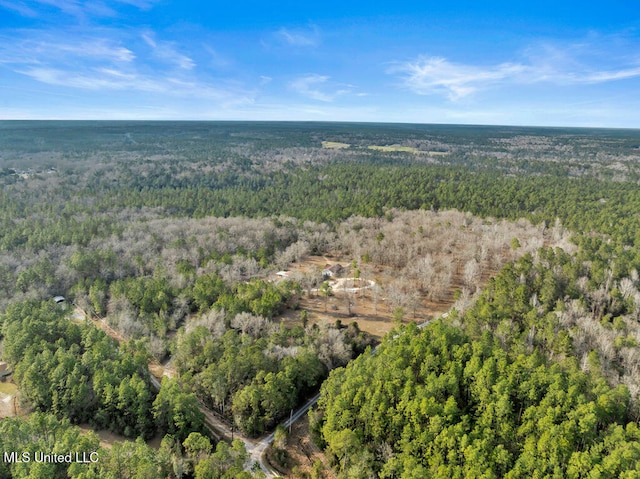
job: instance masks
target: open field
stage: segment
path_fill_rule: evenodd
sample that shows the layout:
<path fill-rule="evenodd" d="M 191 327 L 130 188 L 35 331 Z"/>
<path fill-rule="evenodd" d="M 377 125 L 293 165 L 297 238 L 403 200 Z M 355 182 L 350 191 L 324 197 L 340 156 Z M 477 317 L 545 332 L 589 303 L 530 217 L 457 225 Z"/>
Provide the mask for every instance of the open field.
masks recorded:
<path fill-rule="evenodd" d="M 367 147 L 368 149 L 385 152 L 404 152 L 416 154 L 426 154 L 432 156 L 446 156 L 448 153 L 440 151 L 428 151 L 420 150 L 414 147 L 407 146 L 396 144 L 392 145 L 387 145 L 383 146 L 375 145 L 371 145 Z"/>
<path fill-rule="evenodd" d="M 351 145 L 347 143 L 338 142 L 330 141 L 322 141 L 322 147 L 326 149 L 340 149 L 349 148 Z"/>
<path fill-rule="evenodd" d="M 81 424 L 79 427 L 82 433 L 87 435 L 90 431 L 94 433 L 100 438 L 100 447 L 111 448 L 115 442 L 123 442 L 131 439 L 129 439 L 123 436 L 104 430 L 96 430 L 92 428 L 87 424 Z"/>
<path fill-rule="evenodd" d="M 441 151 L 430 151 L 421 150 L 415 147 L 396 144 L 390 145 L 369 145 L 364 149 L 374 150 L 384 152 L 402 152 L 416 154 L 423 154 L 431 156 L 445 156 L 449 153 Z M 331 149 L 336 150 L 349 148 L 353 145 L 347 143 L 332 141 L 322 141 L 322 147 L 325 149 Z"/>
<path fill-rule="evenodd" d="M 19 402 L 16 396 L 18 392 L 17 386 L 12 382 L 0 382 L 0 418 L 19 416 L 26 414 L 20 407 Z"/>
<path fill-rule="evenodd" d="M 397 152 L 420 153 L 424 153 L 417 149 L 417 148 L 400 145 L 387 145 L 383 146 L 375 145 L 371 145 L 367 147 L 369 149 L 386 152 Z"/>
<path fill-rule="evenodd" d="M 309 324 L 335 325 L 338 320 L 345 326 L 354 321 L 358 323 L 360 330 L 367 332 L 379 340 L 398 324 L 394 319 L 394 311 L 389 305 L 386 297 L 382 295 L 375 296 L 374 292 L 367 288 L 351 294 L 342 288 L 336 288 L 328 298 L 321 296 L 317 290 L 312 290 L 310 295 L 305 291 L 299 302 L 299 310 L 307 310 Z M 454 292 L 463 288 L 462 272 L 458 271 L 453 278 L 449 289 L 441 299 L 431 301 L 423 294 L 410 310 L 405 311 L 402 323 L 413 321 L 421 323 L 447 312 L 455 303 Z M 308 256 L 301 261 L 291 265 L 291 274 L 315 271 L 321 271 L 326 264 L 349 264 L 349 258 L 329 256 Z M 371 280 L 382 286 L 394 272 L 388 267 L 378 267 Z M 286 325 L 292 326 L 300 323 L 300 312 L 288 310 L 281 318 Z M 498 271 L 494 269 L 488 269 L 483 272 L 482 283 Z M 331 285 L 338 283 L 341 279 L 329 281 Z"/>
<path fill-rule="evenodd" d="M 96 430 L 92 428 L 87 424 L 81 424 L 79 427 L 82 433 L 85 434 L 92 432 L 98 436 L 100 440 L 100 446 L 106 448 L 111 448 L 115 443 L 128 441 L 133 442 L 134 440 L 106 430 Z M 156 436 L 145 442 L 151 447 L 155 449 L 159 449 L 162 437 L 156 434 Z"/>
<path fill-rule="evenodd" d="M 8 382 L 0 382 L 0 393 L 2 393 L 8 395 L 14 395 L 17 391 L 17 387 L 14 383 Z"/>

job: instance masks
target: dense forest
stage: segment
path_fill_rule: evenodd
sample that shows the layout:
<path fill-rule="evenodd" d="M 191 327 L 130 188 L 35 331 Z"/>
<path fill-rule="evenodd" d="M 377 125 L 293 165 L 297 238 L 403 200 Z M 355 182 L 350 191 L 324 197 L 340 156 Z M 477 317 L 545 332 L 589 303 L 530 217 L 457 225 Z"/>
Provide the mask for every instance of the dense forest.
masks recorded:
<path fill-rule="evenodd" d="M 638 394 L 640 390 L 640 215 L 640 132 L 627 130 L 316 123 L 0 122 L 0 316 L 3 358 L 12 369 L 22 416 L 1 421 L 3 451 L 99 451 L 100 461 L 92 464 L 2 463 L 2 477 L 255 477 L 244 443 L 213 440 L 203 410 L 247 437 L 263 436 L 321 388 L 319 407 L 310 413 L 311 433 L 338 477 L 633 477 L 640 465 Z M 81 433 L 77 424 L 135 439 L 100 449 L 96 435 Z M 355 292 L 323 273 L 323 264 L 343 261 L 343 279 L 370 286 Z M 396 327 L 389 334 L 373 336 L 362 328 L 369 317 Z M 170 373 L 160 381 L 149 372 L 153 363 Z M 164 436 L 157 450 L 143 441 Z M 66 297 L 66 308 L 51 300 L 56 294 Z M 322 478 L 321 468 L 299 473 Z"/>

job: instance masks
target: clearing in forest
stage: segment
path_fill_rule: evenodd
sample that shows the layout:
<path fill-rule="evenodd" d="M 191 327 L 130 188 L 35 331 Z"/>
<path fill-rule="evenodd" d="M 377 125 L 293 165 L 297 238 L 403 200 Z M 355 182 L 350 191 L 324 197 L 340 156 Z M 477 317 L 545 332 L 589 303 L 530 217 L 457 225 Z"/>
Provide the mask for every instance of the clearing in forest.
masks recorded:
<path fill-rule="evenodd" d="M 321 256 L 304 255 L 289 265 L 288 277 L 301 285 L 304 291 L 299 303 L 299 310 L 306 310 L 308 323 L 347 325 L 356 320 L 360 329 L 380 338 L 400 322 L 414 321 L 421 323 L 444 313 L 454 306 L 461 311 L 470 305 L 484 283 L 507 263 L 527 253 L 534 253 L 545 244 L 568 244 L 563 231 L 533 225 L 524 219 L 514 222 L 477 217 L 455 211 L 436 212 L 423 210 L 401 212 L 393 210 L 387 219 L 354 217 L 344 221 L 337 229 L 337 239 L 331 252 Z M 283 319 L 285 323 L 296 324 L 300 321 L 300 311 L 288 311 Z M 337 264 L 343 268 L 337 275 L 322 277 L 322 272 Z M 329 294 L 320 287 L 324 279 L 329 283 Z M 368 287 L 354 289 L 354 278 Z"/>
<path fill-rule="evenodd" d="M 347 143 L 338 142 L 330 141 L 322 141 L 322 147 L 326 149 L 340 149 L 349 148 L 351 145 Z"/>

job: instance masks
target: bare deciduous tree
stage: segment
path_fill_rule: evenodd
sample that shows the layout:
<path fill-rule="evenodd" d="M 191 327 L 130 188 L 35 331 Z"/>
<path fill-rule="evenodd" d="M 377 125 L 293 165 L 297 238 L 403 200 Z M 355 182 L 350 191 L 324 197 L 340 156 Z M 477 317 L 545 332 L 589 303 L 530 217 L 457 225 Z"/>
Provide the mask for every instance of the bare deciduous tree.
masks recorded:
<path fill-rule="evenodd" d="M 203 326 L 211 333 L 212 337 L 217 338 L 222 337 L 226 331 L 225 320 L 225 311 L 223 310 L 211 309 L 198 318 L 191 319 L 187 322 L 185 330 L 186 334 L 190 333 L 199 326 Z"/>
<path fill-rule="evenodd" d="M 352 352 L 349 346 L 345 343 L 344 336 L 339 330 L 328 327 L 323 327 L 318 335 L 317 346 L 317 354 L 322 363 L 330 370 L 342 365 L 346 364 L 351 357 Z"/>
<path fill-rule="evenodd" d="M 481 271 L 480 264 L 476 259 L 471 259 L 465 264 L 464 271 L 464 277 L 463 275 L 465 286 L 471 290 L 471 291 L 475 291 L 478 287 L 481 276 Z"/>
<path fill-rule="evenodd" d="M 256 316 L 246 312 L 242 312 L 237 314 L 231 321 L 231 328 L 238 329 L 244 334 L 248 334 L 253 337 L 256 338 L 260 336 L 262 332 L 266 330 L 269 323 L 268 320 L 261 316 Z"/>

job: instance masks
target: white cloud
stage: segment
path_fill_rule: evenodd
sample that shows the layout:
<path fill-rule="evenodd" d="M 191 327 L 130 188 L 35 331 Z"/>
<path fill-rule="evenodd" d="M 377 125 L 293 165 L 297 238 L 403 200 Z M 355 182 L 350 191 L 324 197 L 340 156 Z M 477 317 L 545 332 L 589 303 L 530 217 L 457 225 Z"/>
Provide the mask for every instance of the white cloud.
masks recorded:
<path fill-rule="evenodd" d="M 18 71 L 18 72 L 46 84 L 80 89 L 101 91 L 108 90 L 132 90 L 163 93 L 169 92 L 169 88 L 160 82 L 133 74 L 105 68 L 99 68 L 94 70 L 76 71 L 45 67 L 33 67 Z"/>
<path fill-rule="evenodd" d="M 24 17 L 32 18 L 41 17 L 39 18 L 48 17 L 57 23 L 61 21 L 59 13 L 62 13 L 81 21 L 85 21 L 89 19 L 110 18 L 119 17 L 119 12 L 114 8 L 117 6 L 127 5 L 135 7 L 141 10 L 149 10 L 158 0 L 117 0 L 107 1 L 103 0 L 91 1 L 69 0 L 0 0 L 0 9 L 4 8 L 12 11 Z M 46 7 L 51 7 L 61 12 L 58 12 Z"/>
<path fill-rule="evenodd" d="M 233 62 L 220 53 L 210 45 L 203 45 L 203 50 L 207 53 L 209 60 L 208 64 L 214 67 L 214 68 L 223 69 L 227 68 L 232 65 Z"/>
<path fill-rule="evenodd" d="M 337 98 L 346 96 L 357 97 L 369 96 L 367 93 L 358 92 L 355 85 L 333 81 L 330 76 L 315 74 L 308 74 L 295 79 L 288 84 L 289 89 L 293 90 L 300 95 L 310 99 L 326 103 L 334 102 Z"/>
<path fill-rule="evenodd" d="M 156 2 L 156 0 L 129 0 L 101 1 L 58 0 L 34 0 L 29 3 L 44 5 L 53 7 L 70 16 L 80 19 L 107 17 L 117 17 L 119 14 L 114 8 L 117 4 L 133 6 L 141 10 L 149 10 Z M 0 6 L 13 9 L 26 16 L 35 16 L 30 14 L 34 10 L 28 7 L 22 2 L 14 2 L 18 5 L 14 6 L 6 5 L 7 0 L 2 0 Z"/>
<path fill-rule="evenodd" d="M 327 76 L 315 74 L 311 74 L 296 79 L 289 84 L 290 88 L 298 93 L 311 99 L 326 102 L 332 102 L 338 93 L 328 93 L 321 91 L 318 87 L 325 84 L 331 78 Z"/>
<path fill-rule="evenodd" d="M 160 41 L 156 41 L 152 32 L 146 32 L 142 34 L 143 40 L 151 47 L 155 56 L 162 61 L 173 64 L 184 70 L 191 70 L 196 66 L 195 62 L 189 57 L 177 51 L 174 44 L 172 42 Z"/>
<path fill-rule="evenodd" d="M 151 8 L 157 2 L 154 0 L 115 0 L 119 3 L 121 3 L 133 6 L 140 9 L 141 10 L 147 10 Z"/>
<path fill-rule="evenodd" d="M 109 39 L 88 37 L 78 38 L 73 41 L 54 35 L 26 31 L 22 40 L 14 37 L 11 41 L 10 36 L 0 36 L 0 64 L 40 64 L 85 62 L 94 63 L 100 62 L 131 63 L 136 59 L 134 52 L 117 42 Z"/>
<path fill-rule="evenodd" d="M 596 84 L 640 77 L 640 61 L 624 59 L 611 60 L 610 63 L 618 63 L 604 68 L 608 59 L 588 57 L 586 44 L 579 44 L 565 49 L 544 45 L 534 52 L 529 48 L 526 61 L 493 65 L 479 65 L 454 63 L 445 58 L 421 56 L 414 60 L 395 64 L 386 72 L 400 76 L 402 86 L 419 95 L 443 95 L 452 101 L 456 101 L 482 90 L 509 84 L 521 84 L 548 83 L 564 86 L 586 84 Z"/>
<path fill-rule="evenodd" d="M 640 67 L 635 67 L 637 68 L 632 68 L 615 71 L 604 71 L 591 73 L 584 76 L 581 81 L 588 83 L 598 83 L 610 81 L 621 80 L 640 76 Z"/>
<path fill-rule="evenodd" d="M 146 32 L 141 34 L 141 36 L 147 45 L 148 45 L 152 48 L 156 48 L 157 44 L 154 38 L 154 35 L 150 33 Z"/>
<path fill-rule="evenodd" d="M 156 39 L 147 31 L 143 36 L 138 32 L 122 37 L 122 42 L 108 36 L 110 31 L 100 30 L 104 37 L 96 37 L 64 35 L 59 32 L 21 31 L 19 37 L 11 39 L 10 35 L 0 35 L 0 67 L 31 79 L 41 84 L 65 88 L 63 92 L 71 93 L 75 91 L 98 92 L 109 95 L 113 92 L 138 92 L 184 100 L 210 102 L 219 105 L 250 103 L 255 96 L 254 92 L 232 82 L 221 80 L 210 81 L 192 72 L 196 62 L 174 50 L 173 44 Z M 20 89 L 31 88 L 25 85 Z"/>
<path fill-rule="evenodd" d="M 288 45 L 300 47 L 317 46 L 320 42 L 320 35 L 317 27 L 313 26 L 309 29 L 291 29 L 281 28 L 277 33 L 278 38 L 288 44 Z"/>
<path fill-rule="evenodd" d="M 80 71 L 35 66 L 18 71 L 20 73 L 30 77 L 42 83 L 76 89 L 105 92 L 110 91 L 136 91 L 161 95 L 170 97 L 196 99 L 220 102 L 224 104 L 244 104 L 253 102 L 253 94 L 240 88 L 217 86 L 198 81 L 194 81 L 171 77 L 163 77 L 155 78 L 135 72 L 118 70 L 111 68 L 100 68 L 88 69 Z"/>
<path fill-rule="evenodd" d="M 13 11 L 23 16 L 32 18 L 37 16 L 37 12 L 28 6 L 24 2 L 18 1 L 14 1 L 0 0 L 0 7 Z"/>
<path fill-rule="evenodd" d="M 36 0 L 37 3 L 54 7 L 66 14 L 77 18 L 78 19 L 85 19 L 89 17 L 113 17 L 117 16 L 117 12 L 103 2 L 80 2 L 76 0 Z"/>
<path fill-rule="evenodd" d="M 400 73 L 405 87 L 414 92 L 421 95 L 444 94 L 452 101 L 458 100 L 492 84 L 521 75 L 529 68 L 521 64 L 505 63 L 491 67 L 482 67 L 452 63 L 442 57 L 420 57 L 416 60 L 397 65 L 390 69 L 389 73 Z"/>
<path fill-rule="evenodd" d="M 82 12 L 82 9 L 78 2 L 74 0 L 36 0 L 37 4 L 38 3 L 55 7 L 65 13 L 76 16 Z"/>
<path fill-rule="evenodd" d="M 72 55 L 96 59 L 102 59 L 110 61 L 130 63 L 135 59 L 135 54 L 130 50 L 105 39 L 90 39 L 74 43 L 48 43 L 40 46 L 58 54 L 67 55 Z"/>

